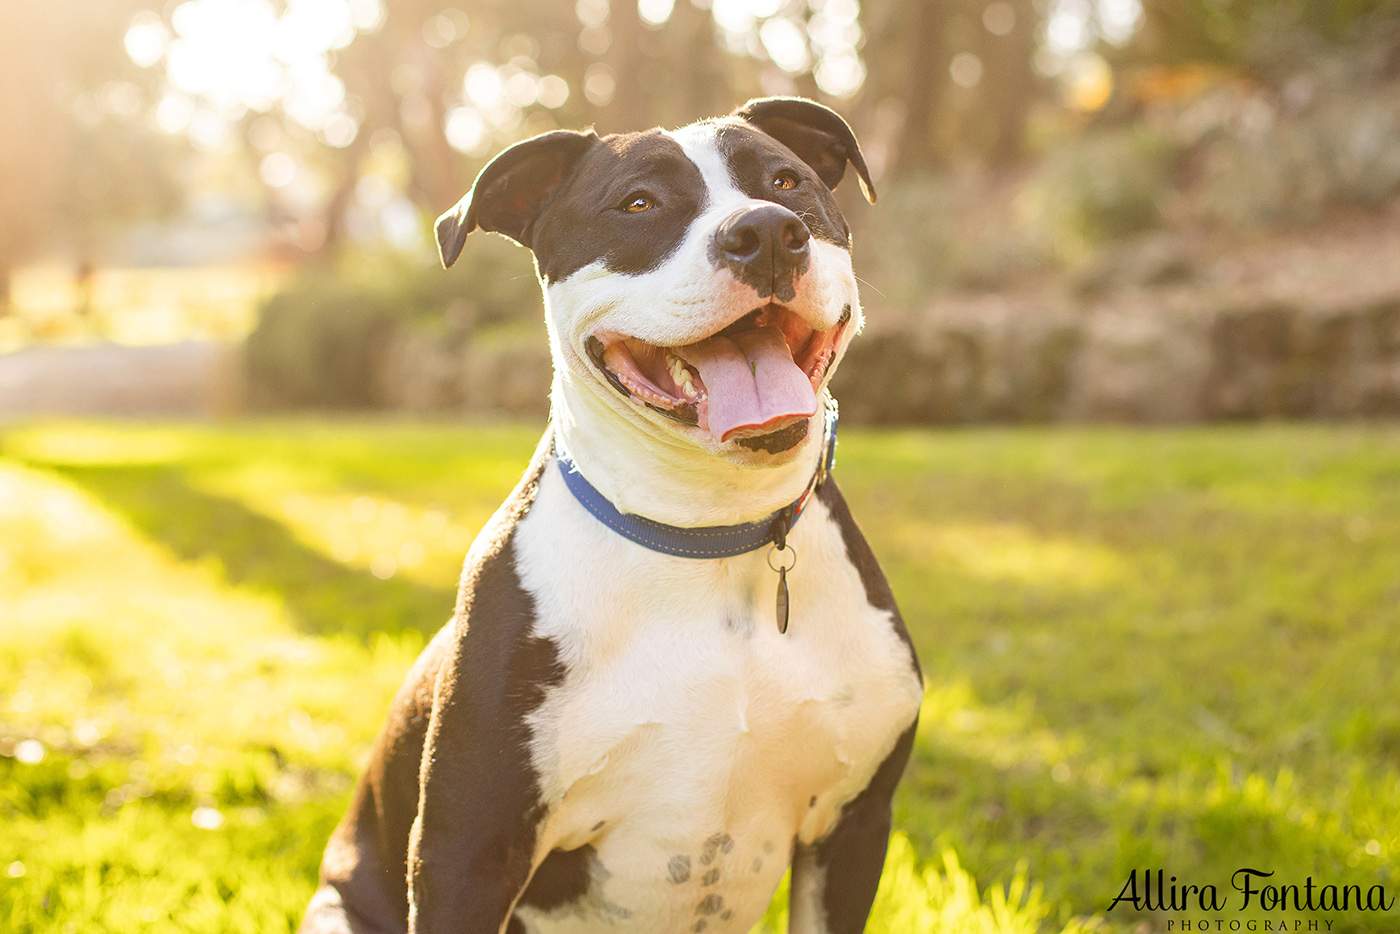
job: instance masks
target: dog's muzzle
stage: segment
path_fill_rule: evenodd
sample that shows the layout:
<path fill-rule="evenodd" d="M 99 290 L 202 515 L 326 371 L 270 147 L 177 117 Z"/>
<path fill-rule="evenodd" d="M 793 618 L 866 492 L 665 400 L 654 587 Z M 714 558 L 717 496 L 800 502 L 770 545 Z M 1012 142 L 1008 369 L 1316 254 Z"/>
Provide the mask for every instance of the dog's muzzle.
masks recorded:
<path fill-rule="evenodd" d="M 755 289 L 760 297 L 782 302 L 792 301 L 796 293 L 795 280 L 806 271 L 811 259 L 810 232 L 806 225 L 795 213 L 776 203 L 740 209 L 720 223 L 711 241 L 709 256 L 716 267 L 729 269 L 738 280 Z"/>

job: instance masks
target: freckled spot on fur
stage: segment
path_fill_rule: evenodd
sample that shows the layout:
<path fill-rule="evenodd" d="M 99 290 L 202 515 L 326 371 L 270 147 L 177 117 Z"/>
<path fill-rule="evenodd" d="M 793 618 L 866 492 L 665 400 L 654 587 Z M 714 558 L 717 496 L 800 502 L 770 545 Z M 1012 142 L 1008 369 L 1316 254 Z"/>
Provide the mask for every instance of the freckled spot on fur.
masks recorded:
<path fill-rule="evenodd" d="M 696 909 L 696 914 L 705 915 L 713 915 L 721 912 L 724 908 L 724 900 L 721 895 L 711 894 L 702 899 Z"/>
<path fill-rule="evenodd" d="M 700 859 L 702 865 L 709 865 L 715 858 L 718 853 L 728 853 L 733 849 L 734 843 L 733 838 L 726 833 L 721 832 L 713 835 L 704 842 Z"/>
<path fill-rule="evenodd" d="M 763 864 L 763 860 L 762 856 L 756 856 L 753 861 L 752 870 L 756 874 L 761 871 Z"/>
<path fill-rule="evenodd" d="M 707 919 L 701 918 L 695 922 L 691 930 L 697 934 L 705 929 L 707 925 Z"/>
<path fill-rule="evenodd" d="M 611 902 L 605 900 L 601 900 L 598 905 L 599 909 L 604 913 L 618 919 L 629 919 L 633 916 L 631 910 Z"/>
<path fill-rule="evenodd" d="M 599 830 L 606 824 L 606 820 L 599 820 L 591 829 L 592 832 L 595 832 Z"/>
<path fill-rule="evenodd" d="M 764 853 L 771 855 L 774 851 L 774 844 L 772 840 L 765 840 L 762 846 Z"/>
<path fill-rule="evenodd" d="M 733 915 L 732 909 L 726 909 L 721 913 L 720 918 L 723 921 L 727 921 L 731 919 Z"/>
<path fill-rule="evenodd" d="M 686 882 L 690 877 L 691 872 L 690 859 L 689 855 L 676 855 L 671 858 L 668 864 L 668 871 L 669 879 L 672 884 L 680 884 Z"/>
<path fill-rule="evenodd" d="M 704 886 L 712 885 L 718 882 L 720 875 L 719 868 L 708 870 L 702 878 L 701 883 Z"/>
<path fill-rule="evenodd" d="M 814 808 L 816 805 L 818 800 L 816 795 L 812 795 L 809 802 L 809 807 Z"/>

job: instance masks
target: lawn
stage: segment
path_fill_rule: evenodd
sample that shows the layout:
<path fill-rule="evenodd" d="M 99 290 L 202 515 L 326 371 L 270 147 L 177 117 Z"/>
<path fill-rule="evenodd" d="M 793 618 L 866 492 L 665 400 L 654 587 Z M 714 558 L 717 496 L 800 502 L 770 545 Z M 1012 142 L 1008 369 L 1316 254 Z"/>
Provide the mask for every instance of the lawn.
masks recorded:
<path fill-rule="evenodd" d="M 1242 866 L 1275 872 L 1274 882 L 1400 887 L 1400 429 L 1362 426 L 1240 426 L 1178 430 L 1059 428 L 843 433 L 836 474 L 892 580 L 923 660 L 928 687 L 916 754 L 897 801 L 897 835 L 872 931 L 1056 932 L 1084 925 L 1120 932 L 1182 931 L 1182 920 L 1256 921 L 1350 932 L 1400 931 L 1400 912 L 1241 910 L 1229 877 Z M 293 929 L 313 887 L 316 862 L 397 684 L 427 635 L 448 617 L 461 553 L 526 463 L 537 429 L 295 421 L 188 427 L 61 423 L 13 427 L 0 436 L 0 929 L 13 932 L 263 932 Z M 1133 871 L 1161 870 L 1229 897 L 1219 912 L 1106 909 Z"/>

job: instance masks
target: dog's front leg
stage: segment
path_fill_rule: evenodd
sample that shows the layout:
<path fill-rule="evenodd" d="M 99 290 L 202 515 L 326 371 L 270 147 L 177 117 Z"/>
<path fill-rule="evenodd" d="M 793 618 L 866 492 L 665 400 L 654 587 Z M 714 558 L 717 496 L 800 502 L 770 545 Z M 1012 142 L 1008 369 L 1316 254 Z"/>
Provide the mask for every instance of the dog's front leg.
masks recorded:
<path fill-rule="evenodd" d="M 409 840 L 409 934 L 500 934 L 530 873 L 537 817 L 537 804 L 529 799 L 511 769 L 499 767 L 510 754 L 499 745 L 465 741 L 461 737 L 481 735 L 473 722 L 490 714 L 476 709 L 475 699 L 457 696 L 434 708 L 422 766 L 419 809 Z"/>
<path fill-rule="evenodd" d="M 810 846 L 798 845 L 793 856 L 790 904 L 790 934 L 858 934 L 863 931 L 879 885 L 891 828 L 891 804 L 893 793 L 907 763 L 913 744 L 918 719 L 902 734 L 865 789 L 844 808 L 835 826 L 822 838 Z"/>
<path fill-rule="evenodd" d="M 461 638 L 438 679 L 421 765 L 419 807 L 409 840 L 409 934 L 501 934 L 532 871 L 537 828 L 544 811 L 529 754 L 529 731 L 525 718 L 557 671 L 552 644 L 524 636 L 524 627 L 503 627 L 518 634 L 513 638 L 497 639 L 501 628 L 481 626 L 482 639 Z"/>

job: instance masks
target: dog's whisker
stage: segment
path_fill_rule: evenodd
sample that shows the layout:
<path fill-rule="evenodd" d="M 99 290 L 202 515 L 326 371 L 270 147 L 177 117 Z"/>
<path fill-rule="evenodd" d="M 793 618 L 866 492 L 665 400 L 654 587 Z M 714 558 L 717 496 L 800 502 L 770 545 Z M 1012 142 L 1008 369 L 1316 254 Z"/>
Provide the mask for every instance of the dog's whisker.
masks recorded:
<path fill-rule="evenodd" d="M 882 297 L 885 297 L 884 293 L 867 280 L 866 280 L 858 275 L 853 274 L 853 277 L 857 280 L 870 288 Z"/>

